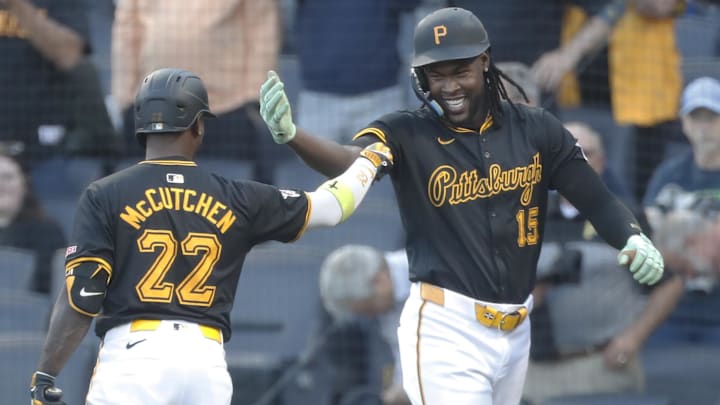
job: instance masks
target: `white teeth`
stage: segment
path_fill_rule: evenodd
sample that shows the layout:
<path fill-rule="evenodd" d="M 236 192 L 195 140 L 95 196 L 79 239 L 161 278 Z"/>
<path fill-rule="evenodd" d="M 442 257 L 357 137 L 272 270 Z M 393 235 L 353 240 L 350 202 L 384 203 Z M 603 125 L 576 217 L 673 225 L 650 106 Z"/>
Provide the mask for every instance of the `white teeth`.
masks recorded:
<path fill-rule="evenodd" d="M 453 110 L 461 109 L 464 103 L 464 98 L 459 98 L 461 99 L 446 99 L 444 100 L 449 108 Z"/>

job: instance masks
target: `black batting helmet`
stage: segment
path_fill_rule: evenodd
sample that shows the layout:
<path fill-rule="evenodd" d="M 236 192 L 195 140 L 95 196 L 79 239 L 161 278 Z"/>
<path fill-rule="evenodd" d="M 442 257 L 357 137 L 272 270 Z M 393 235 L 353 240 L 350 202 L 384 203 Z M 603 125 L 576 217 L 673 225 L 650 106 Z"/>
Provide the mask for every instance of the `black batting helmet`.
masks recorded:
<path fill-rule="evenodd" d="M 176 68 L 163 68 L 154 71 L 145 77 L 138 91 L 135 102 L 135 133 L 141 145 L 145 146 L 145 134 L 164 133 L 178 133 L 190 128 L 201 114 L 211 117 L 216 117 L 210 112 L 207 91 L 201 79 L 194 73 Z"/>
<path fill-rule="evenodd" d="M 488 35 L 481 21 L 470 11 L 460 8 L 444 8 L 433 12 L 425 17 L 417 24 L 414 34 L 414 54 L 411 67 L 416 68 L 433 63 L 443 61 L 465 59 L 478 56 L 490 48 L 490 43 Z"/>

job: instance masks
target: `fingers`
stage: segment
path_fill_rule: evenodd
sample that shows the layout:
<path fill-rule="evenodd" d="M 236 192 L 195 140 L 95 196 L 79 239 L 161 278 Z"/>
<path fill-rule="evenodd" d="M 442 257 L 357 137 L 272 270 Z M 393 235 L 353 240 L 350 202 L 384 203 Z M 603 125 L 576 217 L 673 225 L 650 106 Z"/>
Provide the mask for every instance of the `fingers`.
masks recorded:
<path fill-rule="evenodd" d="M 261 115 L 265 118 L 273 118 L 278 115 L 278 109 L 285 106 L 289 107 L 289 104 L 283 90 L 284 85 L 280 82 L 278 82 L 264 94 L 261 104 Z"/>
<path fill-rule="evenodd" d="M 273 87 L 277 84 L 283 84 L 278 75 L 274 71 L 270 70 L 268 73 L 268 77 L 266 81 L 261 85 L 260 92 L 260 99 L 262 100 Z"/>
<path fill-rule="evenodd" d="M 285 104 L 281 104 L 279 108 L 274 113 L 272 117 L 272 118 L 275 122 L 279 122 L 290 109 L 290 107 L 288 103 L 283 103 Z"/>
<path fill-rule="evenodd" d="M 633 273 L 636 273 L 642 266 L 646 259 L 648 255 L 648 250 L 644 247 L 637 247 L 634 259 L 630 264 L 629 270 Z"/>

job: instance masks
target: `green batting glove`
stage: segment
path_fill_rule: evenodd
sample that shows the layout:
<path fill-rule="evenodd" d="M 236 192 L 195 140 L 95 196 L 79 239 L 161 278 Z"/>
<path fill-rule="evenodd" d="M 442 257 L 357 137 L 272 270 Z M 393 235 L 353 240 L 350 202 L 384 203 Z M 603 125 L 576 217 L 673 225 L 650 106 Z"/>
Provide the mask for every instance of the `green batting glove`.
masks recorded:
<path fill-rule="evenodd" d="M 657 283 L 663 275 L 664 267 L 664 261 L 661 254 L 644 234 L 629 236 L 625 246 L 618 255 L 618 263 L 622 266 L 628 267 L 633 276 L 639 283 L 651 285 Z"/>
<path fill-rule="evenodd" d="M 291 106 L 284 91 L 284 85 L 277 74 L 272 70 L 268 72 L 268 78 L 261 87 L 259 100 L 260 104 L 260 114 L 267 125 L 276 143 L 281 144 L 289 142 L 295 137 L 296 131 L 296 127 L 292 120 Z"/>

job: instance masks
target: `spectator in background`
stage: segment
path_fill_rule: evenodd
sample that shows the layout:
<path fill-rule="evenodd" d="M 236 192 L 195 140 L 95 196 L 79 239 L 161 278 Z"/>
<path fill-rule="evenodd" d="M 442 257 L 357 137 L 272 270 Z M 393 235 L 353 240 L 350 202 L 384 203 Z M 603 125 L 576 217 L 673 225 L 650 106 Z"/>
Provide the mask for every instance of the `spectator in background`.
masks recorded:
<path fill-rule="evenodd" d="M 44 214 L 42 206 L 34 194 L 30 178 L 20 158 L 10 150 L 0 147 L 0 246 L 7 246 L 23 249 L 34 252 L 36 256 L 34 272 L 30 286 L 4 286 L 9 287 L 26 288 L 40 293 L 51 294 L 52 278 L 63 276 L 51 274 L 53 254 L 59 249 L 66 246 L 66 239 L 60 226 Z"/>
<path fill-rule="evenodd" d="M 548 207 L 548 217 L 538 269 L 538 283 L 533 293 L 538 304 L 533 311 L 531 354 L 524 396 L 534 404 L 539 404 L 552 397 L 577 394 L 624 392 L 640 392 L 643 388 L 644 374 L 638 354 L 650 334 L 671 312 L 683 292 L 681 278 L 668 275 L 650 290 L 640 288 L 628 272 L 622 271 L 615 259 L 617 252 L 601 240 L 590 223 L 568 202 L 556 193 L 552 193 Z M 593 169 L 605 178 L 605 162 L 602 153 L 598 152 L 599 138 L 586 124 L 577 123 L 565 123 L 566 128 L 576 137 Z"/>
<path fill-rule="evenodd" d="M 0 0 L 0 53 L 4 56 L 0 62 L 0 128 L 0 142 L 7 144 L 17 144 L 12 148 L 23 148 L 28 162 L 32 164 L 42 161 L 59 151 L 90 153 L 91 145 L 105 151 L 112 145 L 115 135 L 100 93 L 92 93 L 93 89 L 99 89 L 98 79 L 86 55 L 90 54 L 87 13 L 88 5 L 84 0 Z"/>
<path fill-rule="evenodd" d="M 420 4 L 420 0 L 299 0 L 296 21 L 296 42 L 302 83 L 298 98 L 298 125 L 311 133 L 343 143 L 349 142 L 352 136 L 368 122 L 383 113 L 402 108 L 405 104 L 405 82 L 400 83 L 399 78 L 404 64 L 398 50 L 400 22 L 403 13 L 411 11 Z"/>
<path fill-rule="evenodd" d="M 142 152 L 133 135 L 133 112 L 132 105 L 137 86 L 145 75 L 156 69 L 171 66 L 195 72 L 204 79 L 217 119 L 206 123 L 208 133 L 213 133 L 213 137 L 206 139 L 198 157 L 242 158 L 253 162 L 253 179 L 272 184 L 277 154 L 266 154 L 266 146 L 271 144 L 269 134 L 260 116 L 257 90 L 264 81 L 268 70 L 276 68 L 281 39 L 280 34 L 279 8 L 276 0 L 198 0 L 159 2 L 152 0 L 122 0 L 117 5 L 112 36 L 112 95 L 119 108 L 123 111 L 126 140 L 132 154 L 141 157 Z"/>
<path fill-rule="evenodd" d="M 582 0 L 547 0 L 540 4 L 529 6 L 527 2 L 522 0 L 507 0 L 499 2 L 492 0 L 450 0 L 447 4 L 470 10 L 482 20 L 489 35 L 493 40 L 492 54 L 496 62 L 518 62 L 528 66 L 533 66 L 549 52 L 558 47 L 563 29 L 563 18 L 569 5 L 577 6 L 585 13 L 601 19 L 611 18 L 606 11 L 607 6 L 612 1 Z M 553 98 L 543 93 L 536 104 L 552 111 L 556 109 Z M 546 92 L 546 87 L 543 82 L 539 89 Z M 613 24 L 614 20 L 607 23 Z"/>
<path fill-rule="evenodd" d="M 410 403 L 402 387 L 397 331 L 402 304 L 409 294 L 408 269 L 408 261 L 404 250 L 383 253 L 369 246 L 355 245 L 346 245 L 335 250 L 326 258 L 321 270 L 319 282 L 323 304 L 334 322 L 351 326 L 348 330 L 355 331 L 359 320 L 366 330 L 364 336 L 370 337 L 379 335 L 391 349 L 393 358 L 384 364 L 375 364 L 365 359 L 339 359 L 337 355 L 333 364 L 336 376 L 360 375 L 362 377 L 350 378 L 356 383 L 363 383 L 376 391 L 385 405 L 397 405 Z M 371 359 L 375 357 L 372 353 L 364 353 L 357 347 L 348 345 L 346 340 L 334 339 L 331 343 L 330 353 L 337 353 L 337 346 L 346 345 L 345 351 L 349 352 L 348 356 L 365 356 Z M 337 381 L 334 386 L 340 386 L 344 392 L 335 393 L 336 398 L 357 387 L 349 387 Z M 360 341 L 359 346 L 374 347 Z"/>
<path fill-rule="evenodd" d="M 675 40 L 675 17 L 683 12 L 684 0 L 616 0 L 608 4 L 602 12 L 586 21 L 587 15 L 576 9 L 566 15 L 562 46 L 543 55 L 533 66 L 538 81 L 545 91 L 559 91 L 560 105 L 564 107 L 593 105 L 605 107 L 607 97 L 616 124 L 633 126 L 634 152 L 632 167 L 627 169 L 633 177 L 633 195 L 637 201 L 641 200 L 653 171 L 664 157 L 669 145 L 682 141 L 677 113 L 682 83 L 679 52 Z M 561 78 L 575 71 L 581 75 L 579 84 L 575 76 L 567 77 L 561 89 Z M 623 152 L 623 159 L 628 159 L 627 149 L 609 145 L 610 150 Z M 606 139 L 614 146 L 625 141 L 620 139 Z"/>
<path fill-rule="evenodd" d="M 606 185 L 613 193 L 630 206 L 637 205 L 631 193 L 619 180 L 613 169 L 608 167 L 605 150 L 603 145 L 601 136 L 595 130 L 585 123 L 577 121 L 564 123 L 564 125 L 573 135 L 582 147 L 584 153 L 590 165 L 599 174 Z"/>
<path fill-rule="evenodd" d="M 669 320 L 654 337 L 657 342 L 709 340 L 720 343 L 720 286 L 717 281 L 718 263 L 717 256 L 720 244 L 717 219 L 720 212 L 720 80 L 703 76 L 689 83 L 684 90 L 680 112 L 683 131 L 693 148 L 688 152 L 665 161 L 658 167 L 651 180 L 643 201 L 648 218 L 658 232 L 660 248 L 667 260 L 668 268 L 683 275 L 688 293 L 684 295 L 677 308 Z"/>
<path fill-rule="evenodd" d="M 515 103 L 523 103 L 532 106 L 540 106 L 540 89 L 529 67 L 523 63 L 519 62 L 500 62 L 496 65 L 504 74 L 520 86 L 524 90 L 524 96 L 517 87 L 510 85 L 503 77 L 502 79 L 509 99 Z"/>

